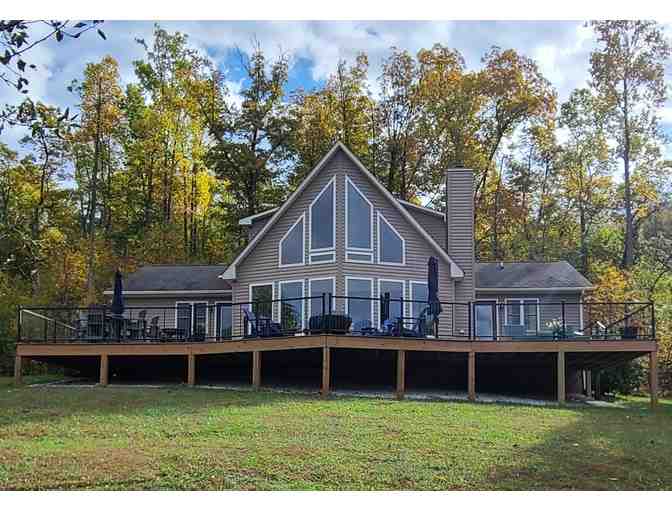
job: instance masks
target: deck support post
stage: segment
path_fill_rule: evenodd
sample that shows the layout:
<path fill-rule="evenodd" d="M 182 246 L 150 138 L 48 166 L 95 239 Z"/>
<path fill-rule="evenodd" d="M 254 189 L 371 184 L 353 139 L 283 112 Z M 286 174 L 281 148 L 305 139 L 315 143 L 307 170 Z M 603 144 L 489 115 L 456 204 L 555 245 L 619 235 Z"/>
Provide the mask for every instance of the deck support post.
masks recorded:
<path fill-rule="evenodd" d="M 475 351 L 470 351 L 468 354 L 468 397 L 470 401 L 476 401 L 476 355 Z"/>
<path fill-rule="evenodd" d="M 591 398 L 592 396 L 592 370 L 587 370 L 585 371 L 586 383 L 586 397 Z"/>
<path fill-rule="evenodd" d="M 99 384 L 102 386 L 107 386 L 109 381 L 109 360 L 107 354 L 101 354 L 100 359 L 100 377 Z"/>
<path fill-rule="evenodd" d="M 330 348 L 325 346 L 322 352 L 322 380 L 321 393 L 322 397 L 327 397 L 330 391 Z"/>
<path fill-rule="evenodd" d="M 565 368 L 565 351 L 558 351 L 557 356 L 557 399 L 559 404 L 564 404 L 566 399 L 566 391 Z"/>
<path fill-rule="evenodd" d="M 261 351 L 253 351 L 252 362 L 252 385 L 254 389 L 259 389 L 261 385 Z"/>
<path fill-rule="evenodd" d="M 651 351 L 649 354 L 649 379 L 650 399 L 651 407 L 654 408 L 658 405 L 658 368 L 657 351 Z"/>
<path fill-rule="evenodd" d="M 404 399 L 405 387 L 405 369 L 406 351 L 402 350 L 397 350 L 397 364 L 396 395 L 397 399 L 402 400 Z"/>
<path fill-rule="evenodd" d="M 16 355 L 15 359 L 14 370 L 14 381 L 17 386 L 22 384 L 23 366 L 23 359 L 21 355 Z"/>
<path fill-rule="evenodd" d="M 193 354 L 191 352 L 188 356 L 187 384 L 190 386 L 194 386 L 196 383 L 196 356 Z"/>

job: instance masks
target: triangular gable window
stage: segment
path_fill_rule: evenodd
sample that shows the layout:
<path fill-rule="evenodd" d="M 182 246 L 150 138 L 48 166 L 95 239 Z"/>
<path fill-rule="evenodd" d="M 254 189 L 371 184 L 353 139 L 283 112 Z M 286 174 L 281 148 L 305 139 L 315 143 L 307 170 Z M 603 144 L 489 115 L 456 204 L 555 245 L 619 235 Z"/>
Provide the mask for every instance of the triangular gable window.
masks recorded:
<path fill-rule="evenodd" d="M 305 213 L 293 224 L 285 235 L 280 241 L 279 246 L 279 266 L 281 267 L 297 265 L 301 265 L 305 263 L 304 252 L 304 237 Z"/>

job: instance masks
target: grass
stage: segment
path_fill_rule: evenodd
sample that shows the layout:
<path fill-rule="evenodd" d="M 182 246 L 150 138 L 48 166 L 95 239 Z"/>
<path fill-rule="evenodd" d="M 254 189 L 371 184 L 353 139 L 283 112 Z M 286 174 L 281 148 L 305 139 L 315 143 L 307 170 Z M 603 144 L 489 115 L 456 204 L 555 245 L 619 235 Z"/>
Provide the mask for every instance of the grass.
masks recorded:
<path fill-rule="evenodd" d="M 265 392 L 246 392 L 168 387 L 160 389 L 120 388 L 14 387 L 8 379 L 0 379 L 0 489 L 399 489 L 672 489 L 672 401 L 663 401 L 656 413 L 649 410 L 645 399 L 627 399 L 625 409 L 532 407 L 511 405 L 345 399 L 323 400 L 316 397 Z"/>

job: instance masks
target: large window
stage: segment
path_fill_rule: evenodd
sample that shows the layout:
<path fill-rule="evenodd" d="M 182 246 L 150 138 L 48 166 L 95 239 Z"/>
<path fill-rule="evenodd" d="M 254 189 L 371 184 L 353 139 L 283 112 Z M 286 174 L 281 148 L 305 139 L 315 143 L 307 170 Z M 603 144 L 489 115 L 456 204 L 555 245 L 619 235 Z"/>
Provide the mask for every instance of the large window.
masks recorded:
<path fill-rule="evenodd" d="M 336 229 L 335 216 L 335 176 L 320 192 L 311 204 L 309 209 L 310 221 L 310 264 L 334 262 L 335 258 L 335 233 Z"/>
<path fill-rule="evenodd" d="M 261 283 L 259 284 L 254 284 L 250 285 L 250 300 L 252 303 L 251 307 L 252 311 L 256 316 L 261 317 L 272 318 L 273 314 L 273 305 L 272 301 L 274 296 L 273 291 L 273 283 Z"/>
<path fill-rule="evenodd" d="M 304 292 L 304 284 L 303 280 L 297 280 L 293 281 L 285 281 L 279 283 L 280 291 L 280 321 L 282 330 L 295 330 L 300 333 L 304 328 L 303 302 Z"/>
<path fill-rule="evenodd" d="M 423 311 L 428 307 L 428 286 L 426 282 L 411 282 L 411 314 L 413 318 L 418 318 Z"/>
<path fill-rule="evenodd" d="M 405 241 L 397 231 L 386 219 L 379 211 L 378 216 L 378 259 L 380 264 L 401 265 L 405 265 Z"/>
<path fill-rule="evenodd" d="M 329 294 L 334 295 L 335 293 L 335 280 L 332 276 L 328 278 L 316 279 L 309 280 L 309 294 L 310 298 L 309 307 L 309 315 L 312 316 L 320 315 L 322 313 L 323 303 L 323 294 L 325 299 L 324 304 L 325 312 L 329 312 Z M 332 309 L 336 306 L 333 298 L 331 304 Z"/>
<path fill-rule="evenodd" d="M 372 300 L 373 282 L 371 278 L 346 277 L 346 306 L 347 314 L 352 318 L 352 331 L 360 331 L 364 328 L 373 327 L 373 307 L 374 301 Z"/>
<path fill-rule="evenodd" d="M 354 262 L 373 262 L 373 207 L 371 203 L 349 178 L 346 175 L 346 195 L 345 199 L 346 207 L 346 260 Z"/>
<path fill-rule="evenodd" d="M 304 233 L 305 215 L 302 215 L 290 228 L 283 238 L 279 242 L 279 263 L 280 267 L 298 265 L 304 264 Z"/>
<path fill-rule="evenodd" d="M 399 280 L 381 280 L 379 282 L 379 297 L 383 297 L 389 292 L 390 303 L 389 306 L 389 315 L 386 319 L 396 322 L 397 319 L 404 316 L 403 306 L 404 292 L 404 282 Z M 382 319 L 379 315 L 379 324 Z"/>
<path fill-rule="evenodd" d="M 178 334 L 183 337 L 196 336 L 203 339 L 207 334 L 207 324 L 208 302 L 176 302 L 175 326 L 178 330 Z"/>
<path fill-rule="evenodd" d="M 505 325 L 519 325 L 524 326 L 525 332 L 537 332 L 539 329 L 539 300 L 536 298 L 523 298 L 519 299 L 506 299 Z"/>

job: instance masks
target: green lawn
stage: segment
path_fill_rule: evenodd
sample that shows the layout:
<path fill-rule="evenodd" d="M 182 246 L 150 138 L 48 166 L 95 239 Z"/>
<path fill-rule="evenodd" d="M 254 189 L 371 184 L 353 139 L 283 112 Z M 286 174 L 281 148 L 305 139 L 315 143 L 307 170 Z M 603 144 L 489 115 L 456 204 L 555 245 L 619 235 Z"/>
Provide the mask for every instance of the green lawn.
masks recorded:
<path fill-rule="evenodd" d="M 7 379 L 0 379 L 0 489 L 567 489 L 672 489 L 672 401 L 663 401 L 658 412 L 650 412 L 644 399 L 630 399 L 626 409 L 562 408 L 435 402 L 403 402 L 367 399 L 343 399 L 323 400 L 310 396 L 169 387 L 163 389 L 103 388 L 14 387 Z"/>

